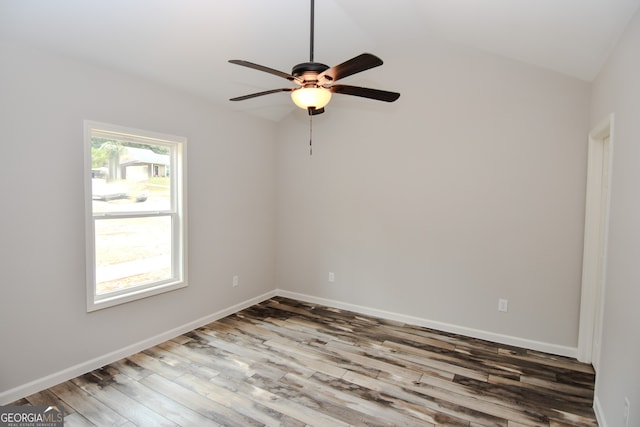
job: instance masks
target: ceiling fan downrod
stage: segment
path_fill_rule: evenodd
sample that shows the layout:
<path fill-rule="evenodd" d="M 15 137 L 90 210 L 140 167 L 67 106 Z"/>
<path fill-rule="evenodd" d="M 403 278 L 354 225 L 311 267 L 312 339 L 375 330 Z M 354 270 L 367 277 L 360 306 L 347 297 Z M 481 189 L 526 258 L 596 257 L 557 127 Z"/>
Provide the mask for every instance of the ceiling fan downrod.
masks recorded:
<path fill-rule="evenodd" d="M 314 62 L 314 44 L 315 22 L 315 0 L 310 0 L 310 35 L 309 62 L 297 64 L 292 69 L 291 75 L 302 78 L 304 81 L 303 87 L 318 87 L 317 85 L 318 81 L 312 78 L 319 75 L 330 68 L 328 65 Z M 313 76 L 306 80 L 308 76 Z"/>
<path fill-rule="evenodd" d="M 314 20 L 315 0 L 310 0 L 310 5 L 311 9 L 310 16 L 310 62 L 314 62 Z"/>
<path fill-rule="evenodd" d="M 310 0 L 310 47 L 309 62 L 312 63 L 314 62 L 314 32 L 315 0 Z M 312 144 L 312 118 L 315 113 L 316 109 L 312 107 L 308 107 L 309 123 L 309 154 L 311 157 L 313 153 Z M 324 111 L 324 109 L 321 110 Z"/>

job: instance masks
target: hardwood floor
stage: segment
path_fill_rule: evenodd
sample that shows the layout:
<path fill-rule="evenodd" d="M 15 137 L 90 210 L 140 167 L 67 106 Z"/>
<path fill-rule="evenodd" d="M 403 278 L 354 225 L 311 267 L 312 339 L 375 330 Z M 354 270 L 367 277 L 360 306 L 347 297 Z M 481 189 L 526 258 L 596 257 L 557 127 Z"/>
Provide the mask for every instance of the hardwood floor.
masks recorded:
<path fill-rule="evenodd" d="M 65 411 L 65 426 L 165 426 L 424 426 L 597 426 L 592 408 L 594 373 L 591 367 L 571 359 L 482 341 L 283 298 L 274 298 L 142 352 L 14 403 L 38 405 L 63 404 Z"/>

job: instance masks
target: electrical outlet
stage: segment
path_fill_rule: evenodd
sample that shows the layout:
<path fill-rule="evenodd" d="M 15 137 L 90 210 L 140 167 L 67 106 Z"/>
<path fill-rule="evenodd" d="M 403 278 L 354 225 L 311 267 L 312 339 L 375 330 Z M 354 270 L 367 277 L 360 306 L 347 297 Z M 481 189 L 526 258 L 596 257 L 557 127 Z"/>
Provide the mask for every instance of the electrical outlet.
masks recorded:
<path fill-rule="evenodd" d="M 625 427 L 628 427 L 629 425 L 630 411 L 630 402 L 628 397 L 625 397 L 624 402 L 624 415 Z"/>
<path fill-rule="evenodd" d="M 335 282 L 335 276 L 334 272 L 329 272 L 328 275 L 328 282 L 333 283 Z"/>
<path fill-rule="evenodd" d="M 239 284 L 239 277 L 236 275 L 234 275 L 232 279 L 232 287 L 237 287 Z"/>
<path fill-rule="evenodd" d="M 503 312 L 507 312 L 508 310 L 508 300 L 506 299 L 499 299 L 498 304 L 498 311 Z"/>

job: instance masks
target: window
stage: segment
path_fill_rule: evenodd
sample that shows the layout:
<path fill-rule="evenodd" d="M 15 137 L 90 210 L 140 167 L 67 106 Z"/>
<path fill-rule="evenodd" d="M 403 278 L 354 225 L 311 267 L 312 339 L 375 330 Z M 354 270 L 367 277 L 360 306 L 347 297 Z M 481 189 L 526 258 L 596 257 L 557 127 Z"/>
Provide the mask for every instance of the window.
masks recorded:
<path fill-rule="evenodd" d="M 186 138 L 177 137 L 94 122 L 85 121 L 86 217 L 87 243 L 87 310 L 92 311 L 176 289 L 186 286 L 186 222 L 186 217 L 183 202 L 185 189 L 183 176 L 186 153 Z"/>

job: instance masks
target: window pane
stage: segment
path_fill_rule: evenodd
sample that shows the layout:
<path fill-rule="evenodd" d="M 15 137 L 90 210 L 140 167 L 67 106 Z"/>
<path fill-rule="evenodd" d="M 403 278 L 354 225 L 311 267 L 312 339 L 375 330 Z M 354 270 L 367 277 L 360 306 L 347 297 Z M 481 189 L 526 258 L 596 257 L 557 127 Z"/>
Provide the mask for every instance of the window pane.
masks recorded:
<path fill-rule="evenodd" d="M 93 209 L 94 213 L 114 212 L 165 211 L 171 209 L 170 162 L 171 155 L 169 147 L 159 144 L 136 143 L 98 136 L 92 136 L 91 141 L 91 157 L 92 167 L 91 174 Z"/>
<path fill-rule="evenodd" d="M 172 220 L 171 216 L 160 216 L 158 217 L 95 219 L 96 295 L 100 295 L 149 283 L 172 279 L 172 273 L 171 252 Z"/>
<path fill-rule="evenodd" d="M 183 213 L 184 172 L 187 138 L 103 123 L 85 121 L 85 149 L 86 229 L 94 232 L 87 235 L 87 311 L 93 311 L 186 287 L 186 236 L 184 232 L 187 223 Z"/>

